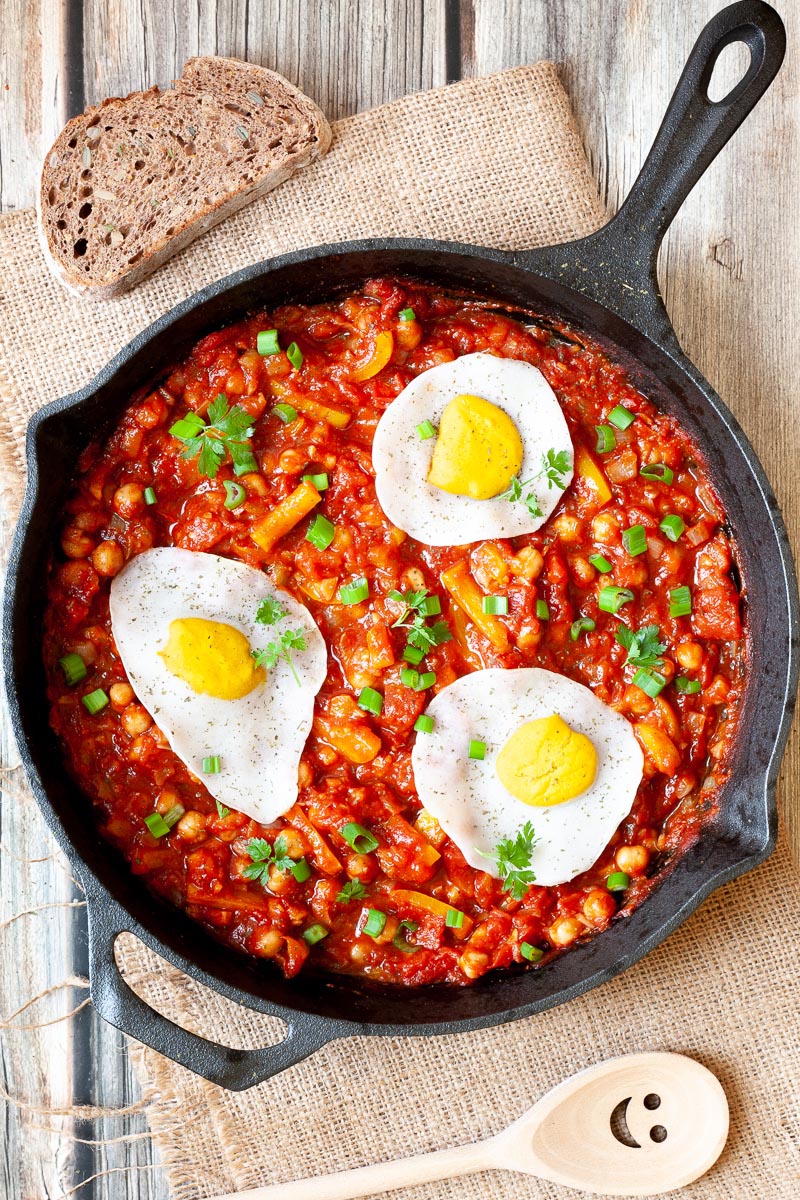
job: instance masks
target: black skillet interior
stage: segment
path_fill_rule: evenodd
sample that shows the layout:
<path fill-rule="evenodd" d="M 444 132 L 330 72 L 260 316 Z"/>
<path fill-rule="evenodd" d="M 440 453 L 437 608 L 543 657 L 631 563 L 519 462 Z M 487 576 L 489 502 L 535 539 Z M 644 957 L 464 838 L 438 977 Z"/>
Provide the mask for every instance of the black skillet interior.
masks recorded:
<path fill-rule="evenodd" d="M 92 997 L 100 1013 L 122 1029 L 215 1082 L 238 1090 L 271 1076 L 333 1038 L 359 1032 L 421 1034 L 492 1025 L 563 1002 L 626 968 L 664 938 L 720 883 L 755 865 L 771 852 L 775 834 L 774 788 L 796 686 L 797 594 L 787 539 L 774 497 L 752 450 L 731 414 L 681 353 L 657 291 L 654 261 L 663 232 L 687 193 L 772 80 L 783 58 L 783 26 L 773 10 L 758 0 L 745 0 L 718 13 L 699 37 L 642 174 L 618 217 L 596 235 L 570 245 L 516 254 L 417 240 L 360 243 L 303 251 L 245 269 L 183 303 L 135 339 L 83 392 L 56 402 L 34 418 L 29 429 L 29 486 L 11 561 L 4 613 L 4 654 L 11 712 L 28 775 L 45 816 L 87 887 Z M 218 945 L 197 924 L 152 898 L 98 834 L 86 802 L 64 774 L 59 748 L 49 728 L 40 650 L 44 574 L 54 529 L 77 455 L 90 438 L 110 427 L 132 392 L 186 352 L 198 338 L 252 310 L 296 299 L 316 299 L 382 273 L 409 275 L 500 299 L 514 308 L 560 314 L 603 344 L 644 392 L 676 415 L 702 448 L 735 532 L 746 593 L 753 671 L 761 684 L 747 693 L 730 785 L 725 788 L 719 815 L 643 906 L 598 938 L 536 971 L 499 974 L 469 988 L 399 991 L 344 977 L 306 977 L 289 984 L 266 967 Z M 141 1002 L 119 976 L 113 957 L 114 938 L 128 928 L 162 956 L 234 1000 L 285 1019 L 288 1037 L 278 1046 L 250 1051 L 230 1051 L 177 1027 Z M 743 80 L 724 100 L 712 105 L 705 91 L 721 46 L 737 39 L 749 44 L 753 60 Z"/>

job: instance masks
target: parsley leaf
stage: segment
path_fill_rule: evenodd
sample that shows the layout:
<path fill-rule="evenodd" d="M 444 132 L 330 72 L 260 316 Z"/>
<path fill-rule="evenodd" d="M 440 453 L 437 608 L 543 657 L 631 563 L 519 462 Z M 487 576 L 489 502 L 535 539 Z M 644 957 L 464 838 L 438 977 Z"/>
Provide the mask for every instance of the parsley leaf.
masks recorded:
<path fill-rule="evenodd" d="M 523 490 L 529 488 L 539 479 L 546 478 L 548 489 L 556 487 L 563 491 L 567 487 L 563 477 L 570 469 L 570 457 L 567 451 L 557 451 L 551 447 L 542 457 L 541 470 L 523 481 L 514 475 L 508 488 L 499 498 L 515 503 L 523 499 L 530 514 L 536 518 L 543 516 L 542 510 L 534 491 L 529 491 L 523 496 Z"/>
<path fill-rule="evenodd" d="M 354 899 L 361 900 L 367 895 L 367 888 L 357 879 L 351 880 L 343 886 L 336 898 L 336 902 L 348 903 Z"/>
<path fill-rule="evenodd" d="M 452 635 L 446 620 L 440 619 L 430 626 L 426 624 L 426 602 L 429 596 L 428 588 L 417 591 L 410 591 L 403 593 L 396 590 L 388 593 L 388 599 L 403 606 L 401 614 L 393 624 L 392 628 L 405 628 L 409 630 L 407 637 L 408 645 L 426 653 L 431 649 L 452 640 Z"/>
<path fill-rule="evenodd" d="M 656 624 L 646 626 L 637 631 L 633 631 L 622 623 L 618 628 L 615 635 L 617 642 L 627 650 L 626 663 L 631 663 L 638 667 L 651 667 L 659 670 L 665 664 L 661 656 L 666 648 L 666 644 L 660 641 L 660 630 Z"/>
<path fill-rule="evenodd" d="M 537 842 L 530 820 L 518 832 L 515 838 L 501 840 L 494 852 L 487 854 L 481 851 L 477 851 L 481 856 L 495 860 L 505 890 L 510 892 L 514 900 L 522 900 L 529 887 L 535 882 L 535 874 L 531 867 L 531 857 L 533 849 Z"/>
<path fill-rule="evenodd" d="M 253 433 L 252 416 L 239 406 L 229 407 L 226 395 L 221 392 L 209 406 L 206 420 L 194 412 L 171 427 L 170 432 L 184 444 L 183 459 L 197 458 L 198 470 L 200 474 L 212 479 L 216 477 L 220 466 L 229 454 L 236 473 L 255 468 L 251 440 Z"/>
<path fill-rule="evenodd" d="M 302 686 L 292 658 L 293 651 L 301 651 L 308 649 L 303 630 L 286 630 L 279 638 L 269 643 L 264 649 L 251 651 L 252 656 L 259 667 L 265 667 L 270 670 L 274 668 L 280 659 L 284 659 L 290 667 L 298 686 Z"/>
<path fill-rule="evenodd" d="M 407 623 L 407 619 L 413 611 L 419 614 L 419 610 L 428 596 L 428 588 L 417 591 L 410 591 L 403 593 L 396 590 L 389 592 L 387 598 L 401 605 L 403 609 L 398 619 L 394 622 L 392 627 L 404 627 Z"/>
<path fill-rule="evenodd" d="M 230 814 L 230 810 L 226 807 L 217 799 L 215 801 L 219 819 L 224 819 Z"/>
<path fill-rule="evenodd" d="M 288 610 L 278 600 L 273 597 L 266 597 L 259 604 L 255 618 L 258 623 L 266 625 L 272 625 L 287 615 Z"/>
<path fill-rule="evenodd" d="M 269 879 L 269 870 L 271 865 L 282 871 L 290 871 L 295 866 L 295 862 L 288 854 L 288 847 L 284 835 L 278 835 L 273 846 L 263 838 L 250 839 L 244 847 L 252 862 L 245 867 L 243 873 L 245 878 L 260 882 L 263 886 L 267 886 Z"/>

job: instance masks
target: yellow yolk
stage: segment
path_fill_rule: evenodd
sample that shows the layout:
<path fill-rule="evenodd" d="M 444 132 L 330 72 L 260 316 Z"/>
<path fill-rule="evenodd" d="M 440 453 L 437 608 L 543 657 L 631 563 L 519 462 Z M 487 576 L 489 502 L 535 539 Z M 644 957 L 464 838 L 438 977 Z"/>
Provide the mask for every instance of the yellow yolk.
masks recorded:
<path fill-rule="evenodd" d="M 477 396 L 459 395 L 449 402 L 442 415 L 427 482 L 447 492 L 481 500 L 495 497 L 507 489 L 513 477 L 519 472 L 523 459 L 523 446 L 517 427 L 508 415 L 493 403 Z"/>
<path fill-rule="evenodd" d="M 193 691 L 226 700 L 240 699 L 248 694 L 266 678 L 264 669 L 256 666 L 251 655 L 249 642 L 242 632 L 229 624 L 197 618 L 181 618 L 171 621 L 167 644 L 159 653 L 170 673 L 185 681 Z"/>
<path fill-rule="evenodd" d="M 531 806 L 550 806 L 560 804 L 579 796 L 594 782 L 597 770 L 597 753 L 591 741 L 584 735 L 572 730 L 558 714 L 524 723 L 509 737 L 497 757 L 496 770 L 501 783 L 514 797 Z"/>

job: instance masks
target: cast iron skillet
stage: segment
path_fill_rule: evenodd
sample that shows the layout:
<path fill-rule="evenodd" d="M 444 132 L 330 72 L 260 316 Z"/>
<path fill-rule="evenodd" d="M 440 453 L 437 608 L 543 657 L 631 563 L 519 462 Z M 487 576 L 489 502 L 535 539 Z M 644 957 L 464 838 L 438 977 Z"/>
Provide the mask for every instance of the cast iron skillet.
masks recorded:
<path fill-rule="evenodd" d="M 421 1035 L 479 1028 L 529 1015 L 581 994 L 633 964 L 675 929 L 714 888 L 760 863 L 775 847 L 775 785 L 795 696 L 797 677 L 798 597 L 788 541 L 776 501 L 755 454 L 728 409 L 682 353 L 660 297 L 655 268 L 661 238 L 684 198 L 769 85 L 784 58 L 785 33 L 779 16 L 761 0 L 741 0 L 711 19 L 694 47 L 642 172 L 618 215 L 598 233 L 568 245 L 514 253 L 434 241 L 372 240 L 303 250 L 246 268 L 190 297 L 135 338 L 84 390 L 48 405 L 32 419 L 28 432 L 28 487 L 12 553 L 4 610 L 4 660 L 11 715 L 28 776 L 39 805 L 87 894 L 91 995 L 97 1011 L 109 1022 L 206 1078 L 231 1089 L 245 1089 L 301 1060 L 332 1039 L 358 1034 Z M 46 565 L 77 456 L 88 440 L 110 428 L 132 392 L 185 353 L 197 339 L 254 309 L 293 299 L 314 299 L 381 273 L 405 274 L 503 299 L 511 305 L 559 313 L 600 341 L 648 395 L 678 418 L 703 450 L 729 515 L 746 589 L 753 679 L 747 690 L 730 783 L 724 788 L 718 817 L 640 908 L 596 938 L 536 971 L 498 973 L 467 988 L 390 989 L 353 978 L 311 975 L 288 983 L 264 965 L 217 944 L 199 925 L 153 898 L 99 834 L 87 801 L 69 780 L 49 724 L 40 647 Z M 286 1021 L 286 1039 L 278 1045 L 241 1052 L 210 1043 L 149 1009 L 122 980 L 114 960 L 114 938 L 127 929 L 174 965 L 236 1002 Z M 720 102 L 709 101 L 706 88 L 721 48 L 742 40 L 751 50 L 751 64 L 739 84 Z"/>

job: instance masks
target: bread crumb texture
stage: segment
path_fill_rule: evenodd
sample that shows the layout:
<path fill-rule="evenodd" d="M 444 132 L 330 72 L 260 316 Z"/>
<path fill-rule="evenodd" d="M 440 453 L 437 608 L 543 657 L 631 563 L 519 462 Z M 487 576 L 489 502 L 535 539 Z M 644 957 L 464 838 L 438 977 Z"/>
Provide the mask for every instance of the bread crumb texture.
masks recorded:
<path fill-rule="evenodd" d="M 157 89 L 108 100 L 71 120 L 59 135 L 44 160 L 39 201 L 39 217 L 45 252 L 52 269 L 70 290 L 105 298 L 126 290 L 220 220 L 271 189 L 327 150 L 332 135 L 326 119 L 317 106 L 283 77 L 271 71 L 231 58 L 201 57 L 189 59 L 172 90 Z"/>

